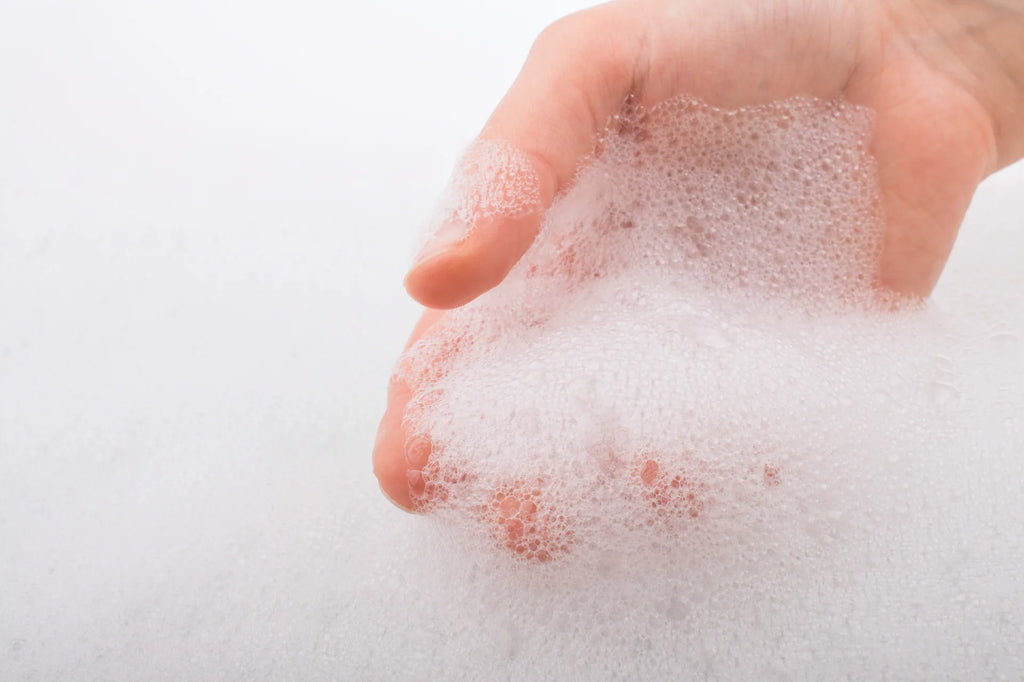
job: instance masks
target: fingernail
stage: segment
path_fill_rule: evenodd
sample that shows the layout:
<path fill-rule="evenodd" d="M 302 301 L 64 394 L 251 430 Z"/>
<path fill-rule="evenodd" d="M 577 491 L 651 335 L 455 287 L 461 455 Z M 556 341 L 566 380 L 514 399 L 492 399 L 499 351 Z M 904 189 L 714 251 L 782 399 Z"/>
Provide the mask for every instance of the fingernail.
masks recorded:
<path fill-rule="evenodd" d="M 468 227 L 459 220 L 451 220 L 443 223 L 436 233 L 432 236 L 414 260 L 413 269 L 427 261 L 454 250 L 468 235 Z"/>

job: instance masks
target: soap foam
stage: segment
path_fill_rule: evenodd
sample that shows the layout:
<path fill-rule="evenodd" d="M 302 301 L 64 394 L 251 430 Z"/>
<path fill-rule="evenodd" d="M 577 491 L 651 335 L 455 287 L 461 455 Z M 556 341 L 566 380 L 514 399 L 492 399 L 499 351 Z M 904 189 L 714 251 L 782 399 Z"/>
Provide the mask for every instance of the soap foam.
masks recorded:
<path fill-rule="evenodd" d="M 528 156 L 518 148 L 503 141 L 491 139 L 478 139 L 463 152 L 433 213 L 425 228 L 417 251 L 439 230 L 449 225 L 463 226 L 463 238 L 478 226 L 495 217 L 512 218 L 539 212 L 541 208 L 540 178 Z"/>
<path fill-rule="evenodd" d="M 799 98 L 759 107 L 726 112 L 686 98 L 620 116 L 571 190 L 551 207 L 539 238 L 500 287 L 452 314 L 405 356 L 402 376 L 416 391 L 406 418 L 411 448 L 432 448 L 418 491 L 423 506 L 448 506 L 471 518 L 487 518 L 520 554 L 545 558 L 576 548 L 600 551 L 685 532 L 685 541 L 658 540 L 684 553 L 719 545 L 732 531 L 719 525 L 747 525 L 815 488 L 809 481 L 836 475 L 834 464 L 819 461 L 829 444 L 820 438 L 836 400 L 863 401 L 864 377 L 850 372 L 865 341 L 856 321 L 882 304 L 877 284 L 882 225 L 874 164 L 866 150 L 872 122 L 869 111 L 840 102 Z"/>
<path fill-rule="evenodd" d="M 477 50 L 484 33 L 454 30 L 453 21 L 479 22 L 465 3 L 422 5 L 427 22 L 417 33 L 397 28 L 375 36 L 367 22 L 317 21 L 314 4 L 342 13 L 348 8 L 329 4 L 252 3 L 244 16 L 218 3 L 79 3 L 73 12 L 54 12 L 51 3 L 3 3 L 4 81 L 10 93 L 0 127 L 0 677 L 4 681 L 184 680 L 1018 680 L 1024 670 L 1024 163 L 989 178 L 979 191 L 928 309 L 908 314 L 897 340 L 872 348 L 890 314 L 855 318 L 849 325 L 865 346 L 844 371 L 868 385 L 817 408 L 847 422 L 870 423 L 852 443 L 816 435 L 857 474 L 815 492 L 830 505 L 807 510 L 807 532 L 782 521 L 761 524 L 779 544 L 756 567 L 723 564 L 721 577 L 698 550 L 677 568 L 664 567 L 669 526 L 698 527 L 717 508 L 708 502 L 694 519 L 655 515 L 646 556 L 614 549 L 588 557 L 582 541 L 549 562 L 525 561 L 506 550 L 483 512 L 452 506 L 427 515 L 400 514 L 382 495 L 369 468 L 387 374 L 415 312 L 397 284 L 404 264 L 395 249 L 435 191 L 438 154 L 474 124 L 517 57 L 520 17 L 539 23 L 560 9 L 550 3 L 520 4 L 491 46 Z M 383 68 L 371 55 L 390 52 L 392 65 L 424 58 L 380 89 Z M 776 497 L 800 483 L 791 459 L 778 461 Z M 394 8 L 381 2 L 363 8 L 381 26 L 394 27 Z M 437 50 L 434 20 L 456 39 Z M 788 542 L 794 534 L 812 550 L 801 558 Z M 467 77 L 488 79 L 487 88 L 466 88 Z M 711 344 L 734 341 L 724 333 L 707 334 Z M 797 434 L 774 445 L 801 447 Z M 482 59 L 462 70 L 467 53 Z M 809 321 L 809 336 L 828 325 Z"/>
<path fill-rule="evenodd" d="M 872 113 L 844 102 L 797 99 L 729 112 L 689 99 L 672 100 L 647 112 L 633 111 L 617 120 L 570 190 L 551 207 L 536 242 L 500 286 L 447 316 L 402 358 L 398 373 L 415 391 L 404 421 L 413 447 L 430 454 L 413 487 L 430 523 L 423 527 L 423 571 L 442 573 L 473 621 L 507 646 L 508 663 L 527 676 L 616 675 L 628 669 L 638 678 L 763 678 L 800 668 L 840 674 L 875 674 L 876 631 L 910 632 L 942 614 L 959 587 L 943 579 L 942 561 L 922 571 L 916 556 L 946 553 L 942 538 L 958 536 L 956 516 L 943 510 L 963 504 L 967 471 L 993 464 L 947 457 L 936 467 L 931 453 L 971 442 L 967 395 L 990 379 L 962 376 L 958 360 L 975 332 L 931 307 L 897 299 L 877 288 L 882 221 L 875 165 L 868 151 Z M 894 676 L 930 674 L 922 661 L 959 660 L 972 636 L 945 628 L 927 656 L 887 663 Z M 989 641 L 990 655 L 1015 656 L 1012 636 Z M 565 660 L 558 651 L 593 651 L 597 640 L 602 654 L 595 661 Z M 917 603 L 915 613 L 885 614 L 886 602 Z M 819 614 L 819 601 L 838 611 Z"/>

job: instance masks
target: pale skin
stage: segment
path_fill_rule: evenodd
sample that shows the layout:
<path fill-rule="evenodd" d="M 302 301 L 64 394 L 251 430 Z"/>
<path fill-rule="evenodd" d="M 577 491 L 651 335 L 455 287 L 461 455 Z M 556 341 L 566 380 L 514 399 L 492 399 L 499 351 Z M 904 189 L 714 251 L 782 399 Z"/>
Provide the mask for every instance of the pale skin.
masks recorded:
<path fill-rule="evenodd" d="M 647 108 L 677 95 L 691 95 L 717 106 L 734 108 L 807 94 L 827 100 L 839 96 L 877 112 L 871 151 L 876 160 L 886 226 L 880 266 L 881 285 L 909 296 L 925 297 L 932 291 L 946 262 L 970 199 L 979 183 L 990 174 L 1024 157 L 1024 0 L 620 0 L 565 17 L 539 36 L 520 74 L 484 127 L 480 138 L 501 140 L 524 150 L 540 179 L 541 202 L 544 207 L 569 186 L 579 164 L 593 152 L 597 137 L 630 96 Z M 426 247 L 406 277 L 406 289 L 426 307 L 409 340 L 410 346 L 446 313 L 499 284 L 537 235 L 543 212 L 523 216 L 489 218 L 494 224 L 441 231 Z M 402 419 L 412 391 L 404 383 L 392 380 L 373 455 L 374 470 L 384 494 L 400 508 L 414 511 L 422 483 L 416 477 L 430 449 L 408 448 Z M 518 526 L 500 531 L 518 537 L 523 531 Z"/>

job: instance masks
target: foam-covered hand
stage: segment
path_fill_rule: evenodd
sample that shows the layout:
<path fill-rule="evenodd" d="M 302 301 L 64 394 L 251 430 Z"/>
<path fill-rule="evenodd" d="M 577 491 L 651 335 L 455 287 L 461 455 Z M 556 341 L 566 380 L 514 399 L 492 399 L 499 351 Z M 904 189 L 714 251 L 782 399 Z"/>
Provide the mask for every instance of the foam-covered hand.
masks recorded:
<path fill-rule="evenodd" d="M 877 163 L 880 208 L 886 216 L 877 283 L 906 295 L 926 296 L 937 282 L 974 189 L 987 174 L 1020 158 L 1024 140 L 1016 112 L 1024 101 L 1024 51 L 1018 38 L 1024 28 L 1024 3 L 1010 1 L 969 3 L 927 2 L 819 2 L 808 0 L 767 0 L 726 4 L 716 0 L 614 2 L 557 21 L 538 38 L 522 71 L 461 164 L 436 229 L 405 281 L 410 294 L 428 307 L 441 309 L 461 306 L 500 282 L 535 239 L 547 206 L 572 184 L 579 168 L 594 151 L 603 130 L 629 105 L 647 109 L 682 94 L 718 107 L 735 109 L 807 94 L 825 100 L 840 97 L 877 113 L 869 150 Z M 402 507 L 411 508 L 419 450 L 410 447 L 402 423 L 411 390 L 399 380 L 391 387 L 374 454 L 374 468 L 385 494 Z M 410 344 L 444 314 L 429 310 L 414 331 Z"/>

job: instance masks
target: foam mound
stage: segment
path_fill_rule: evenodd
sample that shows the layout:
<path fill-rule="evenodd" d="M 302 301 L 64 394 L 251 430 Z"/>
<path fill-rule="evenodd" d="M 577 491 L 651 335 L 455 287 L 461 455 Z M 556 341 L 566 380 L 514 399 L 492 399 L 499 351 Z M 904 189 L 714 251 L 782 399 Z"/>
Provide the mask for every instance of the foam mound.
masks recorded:
<path fill-rule="evenodd" d="M 863 347 L 881 349 L 884 339 L 859 339 L 857 320 L 884 304 L 876 286 L 881 227 L 874 163 L 866 150 L 872 121 L 869 111 L 842 103 L 800 98 L 754 108 L 726 112 L 690 99 L 676 99 L 646 112 L 634 110 L 619 117 L 570 191 L 551 208 L 538 240 L 499 288 L 451 314 L 403 358 L 401 375 L 416 390 L 406 417 L 412 461 L 429 455 L 421 480 L 413 480 L 422 506 L 459 511 L 454 516 L 495 526 L 500 542 L 531 558 L 656 545 L 683 556 L 736 546 L 737 539 L 788 515 L 790 524 L 809 507 L 825 509 L 819 488 L 829 480 L 851 481 L 840 451 L 862 443 L 869 423 L 860 420 L 836 429 L 835 408 L 844 403 L 872 403 L 875 389 L 865 378 Z M 467 196 L 479 196 L 464 179 L 454 183 Z"/>
<path fill-rule="evenodd" d="M 895 299 L 877 286 L 882 221 L 875 165 L 868 151 L 872 113 L 844 102 L 798 98 L 732 112 L 684 98 L 619 117 L 567 193 L 550 208 L 538 239 L 500 286 L 447 316 L 403 356 L 397 373 L 414 391 L 405 418 L 408 460 L 424 464 L 409 475 L 412 491 L 424 511 L 420 570 L 445 575 L 458 599 L 508 647 L 508 661 L 527 650 L 551 670 L 561 669 L 559 650 L 586 651 L 598 640 L 606 658 L 644 678 L 763 679 L 824 655 L 812 668 L 846 674 L 873 671 L 874 623 L 887 632 L 915 632 L 942 618 L 959 587 L 944 578 L 949 551 L 941 538 L 962 536 L 948 508 L 963 505 L 968 471 L 1007 464 L 971 457 L 970 420 L 1001 418 L 967 411 L 971 393 L 992 393 L 992 374 L 961 372 L 966 347 L 995 348 L 934 308 Z M 928 661 L 961 660 L 971 637 L 946 628 Z M 1013 654 L 1012 636 L 993 638 L 989 654 Z M 920 656 L 901 673 L 893 658 L 893 675 L 922 673 Z M 895 600 L 918 605 L 890 614 L 884 606 Z M 571 676 L 582 664 L 575 659 L 562 672 Z"/>

